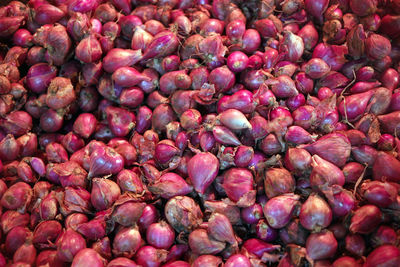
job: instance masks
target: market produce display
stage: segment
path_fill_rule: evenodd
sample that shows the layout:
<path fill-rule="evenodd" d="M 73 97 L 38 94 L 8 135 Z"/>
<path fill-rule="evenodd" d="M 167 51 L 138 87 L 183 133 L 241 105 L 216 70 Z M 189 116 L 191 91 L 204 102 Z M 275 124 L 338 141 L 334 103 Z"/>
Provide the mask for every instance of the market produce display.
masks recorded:
<path fill-rule="evenodd" d="M 29 0 L 0 2 L 0 267 L 223 267 L 299 267 L 400 267 L 400 86 L 400 0 Z"/>

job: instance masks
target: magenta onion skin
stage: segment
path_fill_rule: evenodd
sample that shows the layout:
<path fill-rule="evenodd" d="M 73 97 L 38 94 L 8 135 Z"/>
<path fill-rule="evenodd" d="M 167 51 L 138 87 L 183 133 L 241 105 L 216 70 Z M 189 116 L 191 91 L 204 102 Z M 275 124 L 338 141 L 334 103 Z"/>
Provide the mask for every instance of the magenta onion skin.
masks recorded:
<path fill-rule="evenodd" d="M 106 261 L 94 250 L 89 248 L 85 248 L 85 249 L 80 250 L 76 256 L 75 256 L 71 266 L 76 267 L 86 266 L 90 263 L 90 266 L 98 267 L 102 267 L 106 266 Z"/>
<path fill-rule="evenodd" d="M 385 178 L 389 181 L 398 182 L 398 175 L 400 172 L 400 162 L 395 158 L 391 155 L 385 152 L 378 152 L 378 154 L 374 163 L 373 168 L 373 176 L 375 180 L 381 180 Z"/>
<path fill-rule="evenodd" d="M 300 196 L 293 194 L 285 194 L 273 198 L 268 201 L 263 208 L 265 218 L 267 219 L 269 225 L 274 228 L 278 229 L 282 228 L 288 224 L 293 214 L 295 208 L 298 203 Z"/>
<path fill-rule="evenodd" d="M 217 266 L 221 264 L 222 264 L 222 259 L 219 257 L 211 255 L 201 255 L 193 262 L 192 266 L 194 267 L 207 266 L 211 267 L 212 266 Z"/>
<path fill-rule="evenodd" d="M 32 188 L 27 184 L 23 182 L 18 182 L 7 189 L 3 195 L 1 199 L 1 205 L 6 208 L 12 210 L 17 210 L 23 213 L 31 201 L 33 195 Z"/>
<path fill-rule="evenodd" d="M 106 179 L 97 178 L 92 179 L 91 202 L 93 206 L 98 210 L 104 210 L 111 207 L 113 204 L 119 197 L 121 193 L 120 189 L 114 181 Z"/>
<path fill-rule="evenodd" d="M 276 239 L 278 235 L 278 231 L 275 229 L 269 226 L 266 220 L 264 219 L 260 219 L 256 225 L 256 234 L 258 238 L 264 241 L 268 242 L 272 242 Z"/>
<path fill-rule="evenodd" d="M 237 241 L 231 224 L 227 216 L 223 215 L 225 214 L 215 212 L 211 216 L 208 222 L 208 226 L 207 230 L 209 235 L 214 239 L 223 242 L 227 242 L 234 246 L 238 245 L 237 244 Z"/>
<path fill-rule="evenodd" d="M 207 234 L 207 230 L 201 229 L 197 229 L 195 230 L 189 234 L 189 242 L 188 242 L 191 249 L 194 253 L 202 255 L 207 254 L 217 254 L 222 251 L 225 247 L 225 243 L 213 239 Z"/>
<path fill-rule="evenodd" d="M 279 245 L 274 245 L 255 238 L 251 238 L 247 240 L 246 240 L 243 245 L 246 250 L 252 254 L 253 254 L 260 258 L 262 257 L 263 253 L 268 252 L 266 253 L 272 252 L 280 247 Z"/>
<path fill-rule="evenodd" d="M 86 248 L 86 243 L 83 237 L 82 236 L 71 229 L 67 229 L 62 235 L 58 241 L 57 242 L 57 255 L 59 259 L 64 261 L 67 262 L 72 262 L 75 255 L 81 250 L 85 248 Z"/>
<path fill-rule="evenodd" d="M 43 93 L 46 89 L 50 82 L 55 76 L 56 78 L 56 68 L 49 65 L 45 63 L 39 63 L 37 64 L 32 66 L 28 71 L 27 76 L 25 81 L 28 88 L 32 90 L 37 93 Z"/>
<path fill-rule="evenodd" d="M 370 203 L 378 206 L 384 208 L 390 205 L 396 201 L 397 191 L 396 187 L 389 183 L 385 183 L 378 181 L 371 181 L 369 182 L 367 181 L 362 184 L 361 189 L 364 195 L 364 198 Z"/>
<path fill-rule="evenodd" d="M 200 193 L 204 193 L 205 191 L 214 180 L 218 174 L 219 166 L 219 162 L 217 158 L 212 154 L 208 152 L 203 152 L 205 153 L 200 153 L 194 156 L 189 160 L 188 165 L 188 171 L 189 177 L 193 184 L 194 189 Z"/>
<path fill-rule="evenodd" d="M 345 182 L 345 178 L 342 171 L 335 165 L 321 158 L 317 155 L 313 155 L 311 159 L 311 165 L 313 169 L 310 175 L 310 184 L 315 188 L 319 188 L 325 186 L 331 186 L 335 184 L 343 186 Z"/>
<path fill-rule="evenodd" d="M 228 260 L 226 261 L 224 266 L 229 267 L 239 266 L 240 267 L 250 267 L 251 265 L 250 261 L 246 256 L 239 254 L 235 254 L 228 258 Z"/>
<path fill-rule="evenodd" d="M 103 61 L 103 66 L 104 70 L 110 73 L 111 73 L 115 72 L 118 68 L 123 67 L 128 67 L 133 65 L 136 63 L 141 59 L 142 55 L 141 50 L 133 50 L 127 49 L 115 48 L 111 50 L 110 50 L 104 58 Z"/>
<path fill-rule="evenodd" d="M 222 187 L 223 187 L 228 197 L 231 201 L 236 202 L 239 207 L 247 207 L 254 204 L 255 200 L 255 192 L 253 189 L 253 176 L 251 172 L 247 169 L 243 168 L 232 168 L 224 173 L 224 179 Z"/>
<path fill-rule="evenodd" d="M 322 158 L 331 162 L 337 166 L 340 167 L 344 166 L 347 160 L 350 155 L 351 150 L 351 146 L 350 142 L 346 136 L 336 133 L 332 133 L 334 134 L 329 134 L 319 139 L 315 142 L 309 145 L 305 145 L 304 148 L 310 152 L 310 153 L 319 155 Z"/>
<path fill-rule="evenodd" d="M 140 233 L 137 228 L 138 227 L 133 226 L 132 227 L 128 227 L 122 228 L 117 232 L 112 245 L 113 249 L 113 254 L 117 255 L 118 256 L 125 256 L 129 258 L 133 256 L 136 253 L 140 246 L 141 242 L 141 237 Z"/>
<path fill-rule="evenodd" d="M 331 258 L 335 253 L 337 249 L 338 245 L 337 241 L 331 231 L 324 231 L 324 232 L 316 233 L 312 233 L 308 238 L 306 244 L 307 253 L 310 258 L 314 260 L 319 260 Z"/>
<path fill-rule="evenodd" d="M 141 247 L 136 255 L 136 259 L 135 260 L 139 265 L 140 266 L 146 267 L 157 266 L 161 266 L 161 263 L 165 261 L 168 252 L 165 250 L 157 249 L 151 246 L 145 246 Z"/>
<path fill-rule="evenodd" d="M 366 249 L 366 245 L 363 236 L 359 234 L 350 234 L 345 237 L 345 246 L 346 250 L 352 254 L 357 256 L 361 256 L 364 255 Z"/>
<path fill-rule="evenodd" d="M 387 244 L 396 245 L 398 241 L 398 238 L 396 233 L 394 229 L 388 226 L 382 225 L 381 225 L 374 234 L 374 235 L 371 240 L 372 243 L 374 247 L 377 247 L 381 245 Z"/>
<path fill-rule="evenodd" d="M 282 168 L 271 168 L 265 172 L 265 177 L 264 182 L 265 192 L 268 198 L 270 198 L 286 193 L 290 193 L 294 192 L 295 186 L 295 181 L 290 173 L 286 169 Z"/>
<path fill-rule="evenodd" d="M 353 217 L 351 218 L 351 222 L 349 230 L 353 233 L 357 233 L 364 234 L 370 233 L 381 223 L 382 219 L 382 213 L 379 209 L 379 208 L 374 205 L 365 205 L 355 210 Z"/>
<path fill-rule="evenodd" d="M 302 205 L 299 216 L 300 222 L 303 227 L 311 231 L 319 231 L 327 227 L 331 223 L 332 219 L 332 211 L 328 204 L 325 200 L 317 195 L 310 195 L 306 201 Z"/>
<path fill-rule="evenodd" d="M 396 247 L 392 245 L 382 245 L 371 252 L 367 257 L 366 261 L 365 266 L 369 267 L 376 266 L 396 266 L 400 264 L 400 250 Z"/>
<path fill-rule="evenodd" d="M 119 257 L 110 261 L 107 265 L 107 267 L 118 267 L 122 266 L 131 267 L 136 267 L 138 266 L 134 261 L 129 259 L 125 257 Z"/>
<path fill-rule="evenodd" d="M 173 243 L 175 238 L 175 234 L 174 231 L 170 225 L 165 222 L 161 221 L 161 222 L 153 224 L 152 224 L 147 228 L 146 233 L 146 239 L 149 244 L 157 248 L 162 249 L 168 249 Z"/>

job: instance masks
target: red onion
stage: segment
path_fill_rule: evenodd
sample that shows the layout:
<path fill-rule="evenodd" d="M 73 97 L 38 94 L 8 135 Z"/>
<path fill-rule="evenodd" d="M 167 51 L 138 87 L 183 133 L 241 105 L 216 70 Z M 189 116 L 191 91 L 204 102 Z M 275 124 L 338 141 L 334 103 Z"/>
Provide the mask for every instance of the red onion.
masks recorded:
<path fill-rule="evenodd" d="M 356 0 L 266 0 L 262 1 L 198 0 L 108 0 L 31 0 L 26 2 L 10 1 L 0 7 L 0 36 L 4 42 L 0 54 L 0 205 L 0 226 L 4 236 L 4 256 L 0 255 L 0 266 L 87 266 L 138 266 L 262 266 L 267 265 L 290 266 L 300 265 L 327 266 L 396 265 L 398 258 L 396 225 L 400 203 L 398 180 L 400 176 L 400 141 L 397 137 L 400 121 L 399 69 L 400 51 L 400 1 Z"/>
<path fill-rule="evenodd" d="M 13 262 L 15 263 L 19 262 L 20 263 L 25 263 L 29 265 L 29 266 L 34 264 L 35 263 L 36 255 L 36 251 L 35 247 L 31 244 L 24 244 L 18 248 L 13 257 Z"/>
<path fill-rule="evenodd" d="M 344 136 L 336 133 L 332 133 L 325 136 L 319 139 L 315 142 L 309 145 L 305 145 L 304 148 L 313 154 L 316 154 L 325 159 L 340 167 L 344 166 L 349 156 L 351 151 L 350 144 L 349 140 Z"/>
<path fill-rule="evenodd" d="M 268 198 L 270 198 L 286 193 L 290 193 L 294 192 L 295 186 L 295 181 L 291 175 L 286 169 L 282 168 L 271 168 L 265 172 L 265 177 L 264 182 L 265 192 Z"/>
<path fill-rule="evenodd" d="M 61 236 L 57 241 L 57 255 L 60 260 L 67 262 L 72 262 L 76 254 L 83 249 L 86 248 L 86 243 L 83 237 L 72 229 L 67 229 Z"/>
<path fill-rule="evenodd" d="M 61 267 L 65 266 L 65 263 L 58 259 L 56 250 L 45 250 L 39 253 L 38 254 L 36 260 L 36 265 L 39 266 L 48 264 L 49 265 L 51 264 L 52 266 Z"/>
<path fill-rule="evenodd" d="M 250 238 L 244 242 L 243 246 L 249 253 L 253 254 L 258 257 L 261 258 L 265 252 L 268 253 L 280 248 L 280 246 L 278 245 L 273 245 L 260 240 L 255 238 Z"/>
<path fill-rule="evenodd" d="M 305 245 L 308 234 L 307 230 L 303 228 L 299 222 L 299 220 L 292 220 L 288 225 L 283 228 L 279 230 L 279 236 L 285 244 L 290 244 L 292 243 L 303 246 Z"/>
<path fill-rule="evenodd" d="M 330 191 L 329 189 L 325 194 L 332 209 L 332 211 L 333 215 L 338 216 L 344 216 L 348 214 L 353 209 L 355 204 L 355 200 L 353 194 L 337 185 L 333 185 Z"/>
<path fill-rule="evenodd" d="M 141 181 L 139 176 L 134 172 L 129 170 L 124 169 L 118 173 L 116 181 L 123 192 L 128 191 L 139 194 L 143 192 L 144 188 L 142 181 Z"/>
<path fill-rule="evenodd" d="M 93 206 L 98 210 L 104 210 L 111 207 L 115 201 L 119 198 L 120 194 L 121 194 L 120 189 L 117 184 L 113 181 L 107 179 L 99 178 L 92 179 L 91 202 Z"/>
<path fill-rule="evenodd" d="M 133 256 L 139 248 L 141 243 L 141 237 L 137 227 L 125 227 L 127 228 L 122 228 L 117 232 L 113 242 L 113 253 L 118 256 L 124 256 L 129 257 L 129 258 Z"/>
<path fill-rule="evenodd" d="M 241 142 L 231 130 L 224 126 L 215 126 L 213 129 L 212 133 L 215 140 L 216 141 L 224 145 L 232 145 L 237 146 L 241 145 Z"/>
<path fill-rule="evenodd" d="M 18 249 L 21 246 L 28 240 L 32 243 L 32 233 L 28 228 L 20 226 L 17 226 L 12 229 L 7 235 L 4 243 L 5 247 L 5 250 L 8 254 L 13 255 Z"/>
<path fill-rule="evenodd" d="M 240 267 L 250 267 L 251 265 L 250 261 L 249 260 L 246 256 L 240 254 L 237 254 L 230 256 L 227 261 L 226 261 L 224 266 L 229 267 L 239 266 Z"/>
<path fill-rule="evenodd" d="M 139 249 L 139 250 L 136 255 L 136 262 L 141 266 L 146 267 L 150 267 L 154 266 L 156 267 L 161 266 L 161 263 L 165 261 L 168 252 L 166 250 L 158 249 L 155 248 L 151 246 L 144 246 Z"/>
<path fill-rule="evenodd" d="M 310 195 L 306 201 L 302 205 L 299 216 L 300 222 L 304 228 L 313 231 L 319 231 L 324 228 L 325 228 L 331 223 L 332 219 L 332 211 L 328 204 L 322 198 L 317 195 Z"/>
<path fill-rule="evenodd" d="M 210 237 L 211 237 L 216 240 L 223 242 L 227 242 L 231 244 L 232 245 L 236 245 L 237 241 L 231 224 L 228 218 L 223 214 L 217 213 L 213 213 L 210 218 L 208 222 L 208 226 L 207 231 Z"/>
<path fill-rule="evenodd" d="M 271 227 L 270 227 L 265 219 L 260 219 L 262 220 L 259 220 L 256 226 L 256 234 L 258 238 L 262 240 L 267 242 L 271 242 L 275 240 L 276 239 L 278 235 L 278 231 L 275 229 Z"/>
<path fill-rule="evenodd" d="M 183 178 L 178 175 L 174 173 L 167 173 L 163 175 L 156 181 L 156 182 L 149 187 L 149 190 L 153 193 L 159 195 L 164 198 L 168 199 L 175 196 L 181 195 L 185 195 L 191 192 L 192 192 L 193 188 L 189 185 L 186 182 Z"/>
<path fill-rule="evenodd" d="M 252 173 L 248 170 L 243 168 L 232 168 L 224 173 L 224 180 L 222 185 L 227 195 L 230 200 L 236 202 L 239 207 L 247 207 L 254 204 L 255 198 L 255 192 L 253 189 L 253 177 Z"/>
<path fill-rule="evenodd" d="M 345 182 L 345 178 L 342 171 L 335 165 L 321 158 L 317 155 L 313 155 L 311 165 L 313 167 L 312 171 L 310 175 L 310 184 L 315 188 L 327 186 L 331 186 L 335 184 L 343 186 Z"/>
<path fill-rule="evenodd" d="M 364 239 L 361 235 L 357 234 L 350 234 L 345 237 L 345 244 L 346 250 L 352 254 L 357 255 L 355 256 L 360 256 L 364 255 L 365 251 L 366 248 Z"/>
<path fill-rule="evenodd" d="M 317 79 L 322 77 L 327 74 L 330 70 L 330 69 L 327 63 L 321 59 L 317 58 L 314 58 L 310 60 L 301 68 L 303 68 L 305 73 L 309 76 L 314 79 Z"/>
<path fill-rule="evenodd" d="M 390 41 L 386 38 L 380 35 L 376 34 L 372 34 L 367 37 L 365 44 L 366 46 L 366 52 L 369 57 L 373 59 L 381 59 L 388 55 L 390 53 L 391 49 L 391 45 Z"/>
<path fill-rule="evenodd" d="M 145 204 L 143 203 L 137 203 L 129 201 L 121 203 L 118 203 L 121 201 L 117 201 L 114 206 L 113 205 L 114 209 L 112 216 L 112 220 L 124 226 L 130 226 L 138 222 L 141 217 L 143 214 L 145 208 Z"/>
<path fill-rule="evenodd" d="M 160 132 L 165 130 L 166 125 L 172 121 L 175 121 L 175 114 L 171 107 L 167 104 L 160 104 L 153 110 L 152 123 L 153 126 L 155 130 L 160 131 Z"/>
<path fill-rule="evenodd" d="M 398 191 L 395 186 L 391 185 L 390 183 L 377 181 L 366 181 L 361 185 L 361 189 L 363 193 L 364 198 L 370 203 L 378 206 L 383 208 L 388 206 L 394 202 L 396 201 L 397 191 Z"/>
<path fill-rule="evenodd" d="M 343 256 L 334 261 L 332 264 L 333 267 L 348 266 L 360 267 L 361 266 L 354 258 L 347 256 Z"/>
<path fill-rule="evenodd" d="M 74 259 L 71 266 L 74 267 L 81 267 L 89 265 L 95 267 L 102 267 L 106 266 L 106 262 L 95 250 L 88 248 L 86 248 L 79 251 L 74 258 Z"/>
<path fill-rule="evenodd" d="M 81 61 L 85 63 L 90 63 L 95 62 L 99 60 L 102 54 L 102 51 L 100 43 L 93 35 L 91 35 L 81 40 L 80 43 L 76 46 L 75 50 L 76 58 Z"/>
<path fill-rule="evenodd" d="M 12 210 L 17 210 L 23 214 L 26 210 L 32 199 L 33 191 L 32 193 L 32 188 L 27 184 L 23 182 L 18 182 L 8 188 L 3 195 L 1 199 L 1 205 L 6 208 Z"/>
<path fill-rule="evenodd" d="M 213 239 L 207 234 L 207 230 L 201 229 L 197 229 L 195 230 L 189 234 L 189 245 L 191 249 L 194 253 L 202 255 L 205 254 L 217 254 L 222 251 L 225 247 L 225 243 Z"/>
<path fill-rule="evenodd" d="M 173 243 L 175 238 L 175 234 L 174 231 L 171 226 L 169 226 L 166 222 L 160 221 L 162 222 L 152 224 L 147 228 L 146 233 L 146 238 L 148 243 L 156 248 L 163 249 L 168 249 Z"/>
<path fill-rule="evenodd" d="M 33 234 L 33 237 L 32 242 L 38 247 L 46 248 L 47 247 L 54 247 L 54 244 L 56 240 L 59 236 L 61 234 L 62 228 L 61 224 L 57 221 L 53 220 L 49 220 L 47 221 L 43 221 L 37 225 Z"/>
<path fill-rule="evenodd" d="M 8 37 L 12 35 L 20 26 L 23 22 L 24 18 L 23 16 L 17 16 L 13 17 L 3 17 L 0 19 L 1 23 L 0 32 L 0 37 Z"/>
<path fill-rule="evenodd" d="M 400 250 L 396 247 L 392 245 L 382 245 L 371 252 L 366 259 L 365 266 L 369 267 L 382 265 L 395 266 L 399 264 L 400 262 Z"/>
<path fill-rule="evenodd" d="M 381 223 L 382 219 L 382 212 L 376 206 L 372 205 L 365 205 L 355 210 L 353 217 L 351 218 L 351 222 L 349 230 L 353 233 L 358 233 L 365 234 L 370 233 Z"/>
<path fill-rule="evenodd" d="M 262 207 L 260 204 L 256 203 L 254 205 L 241 209 L 241 217 L 244 222 L 250 224 L 256 224 L 262 217 L 263 219 L 263 212 Z"/>
<path fill-rule="evenodd" d="M 85 215 L 81 213 L 75 213 L 71 214 L 66 218 L 65 223 L 66 229 L 70 228 L 74 230 L 76 230 L 76 228 L 79 224 L 88 222 L 88 217 Z"/>
<path fill-rule="evenodd" d="M 212 70 L 209 75 L 208 79 L 209 79 L 210 84 L 214 85 L 216 90 L 219 92 L 225 92 L 229 90 L 234 85 L 235 79 L 234 73 L 231 72 L 230 69 L 225 66 L 221 67 L 219 67 Z"/>
<path fill-rule="evenodd" d="M 3 213 L 0 220 L 0 223 L 3 233 L 6 234 L 11 230 L 16 227 L 20 227 L 18 226 L 24 227 L 28 225 L 29 221 L 29 217 L 28 213 L 22 214 L 16 211 L 10 210 Z"/>
<path fill-rule="evenodd" d="M 268 201 L 263 208 L 264 214 L 267 220 L 269 225 L 274 228 L 277 229 L 285 227 L 289 222 L 298 203 L 300 196 L 293 194 L 285 194 L 273 198 Z"/>
<path fill-rule="evenodd" d="M 188 171 L 189 177 L 193 184 L 194 188 L 197 192 L 204 193 L 207 188 L 213 181 L 217 175 L 219 167 L 219 163 L 216 157 L 210 153 L 206 152 L 204 153 L 200 153 L 192 157 L 188 163 Z"/>
<path fill-rule="evenodd" d="M 175 34 L 167 30 L 159 33 L 155 35 L 153 40 L 150 42 L 148 46 L 144 51 L 142 60 L 147 60 L 147 59 L 160 57 L 167 56 L 171 54 L 177 49 L 178 45 L 178 39 Z"/>
<path fill-rule="evenodd" d="M 123 157 L 119 154 L 113 149 L 108 147 L 100 147 L 93 151 L 90 156 L 90 162 L 89 177 L 92 177 L 102 175 L 115 174 L 122 170 L 124 162 Z"/>
<path fill-rule="evenodd" d="M 158 220 L 159 215 L 154 205 L 148 204 L 143 209 L 143 211 L 139 219 L 138 224 L 141 230 L 142 229 L 147 229 L 147 227 Z"/>
<path fill-rule="evenodd" d="M 328 231 L 323 231 L 325 232 L 316 233 L 312 233 L 308 238 L 306 244 L 307 253 L 310 258 L 314 260 L 320 260 L 330 258 L 335 254 L 338 246 L 338 244 L 332 232 Z"/>
<path fill-rule="evenodd" d="M 219 257 L 218 257 L 211 255 L 201 255 L 193 262 L 192 266 L 195 267 L 205 266 L 206 267 L 219 266 L 221 263 L 222 265 L 222 259 Z M 184 264 L 183 266 L 185 266 Z"/>
<path fill-rule="evenodd" d="M 110 50 L 104 58 L 103 61 L 103 66 L 104 70 L 110 73 L 114 72 L 121 67 L 125 67 L 134 65 L 136 63 L 141 59 L 142 55 L 141 50 L 133 50 L 127 49 L 115 48 L 111 50 Z"/>
<path fill-rule="evenodd" d="M 243 52 L 237 51 L 228 56 L 227 63 L 228 67 L 234 72 L 240 72 L 246 69 L 246 68 L 248 64 L 248 58 Z"/>
<path fill-rule="evenodd" d="M 107 265 L 107 267 L 119 267 L 123 266 L 130 267 L 137 267 L 138 265 L 133 261 L 127 258 L 123 257 L 119 257 L 110 261 Z M 130 5 L 130 2 L 129 3 Z"/>
<path fill-rule="evenodd" d="M 204 205 L 207 211 L 211 212 L 217 212 L 223 214 L 228 217 L 232 225 L 233 225 L 237 224 L 240 220 L 240 211 L 238 207 L 230 205 L 227 204 L 222 201 L 205 201 Z"/>
<path fill-rule="evenodd" d="M 375 180 L 382 180 L 384 176 L 389 181 L 397 181 L 397 174 L 400 170 L 400 162 L 395 158 L 389 154 L 384 152 L 379 152 L 376 158 L 373 168 L 373 176 Z"/>
<path fill-rule="evenodd" d="M 396 233 L 394 229 L 390 227 L 383 225 L 381 225 L 373 235 L 371 239 L 372 242 L 374 247 L 377 247 L 386 244 L 396 245 L 398 242 L 398 238 Z"/>
<path fill-rule="evenodd" d="M 90 201 L 90 193 L 84 189 L 80 188 L 66 187 L 64 192 L 57 196 L 58 201 L 59 199 L 60 205 L 60 209 L 63 214 L 69 214 L 75 212 L 82 212 L 86 213 L 90 210 L 91 206 Z"/>
<path fill-rule="evenodd" d="M 315 3 L 311 2 L 313 1 L 306 0 L 305 3 L 305 7 L 307 11 L 308 12 L 317 19 L 317 20 L 320 24 L 322 21 L 322 16 L 326 9 L 327 9 L 329 2 L 330 1 L 326 1 L 322 0 Z"/>
<path fill-rule="evenodd" d="M 189 232 L 196 227 L 202 223 L 202 213 L 199 207 L 192 198 L 183 196 L 178 196 L 173 198 L 172 198 L 166 203 L 165 210 L 165 216 L 170 225 L 178 232 L 184 231 Z"/>

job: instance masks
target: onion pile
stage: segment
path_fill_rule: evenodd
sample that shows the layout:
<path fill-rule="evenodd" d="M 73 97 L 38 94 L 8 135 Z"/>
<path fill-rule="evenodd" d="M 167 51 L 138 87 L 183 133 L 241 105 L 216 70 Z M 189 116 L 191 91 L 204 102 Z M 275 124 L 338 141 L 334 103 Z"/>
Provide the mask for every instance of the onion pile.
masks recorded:
<path fill-rule="evenodd" d="M 363 0 L 30 0 L 2 2 L 0 13 L 0 266 L 20 267 L 31 266 L 115 267 L 120 266 L 166 267 L 359 266 L 400 266 L 399 232 L 400 214 L 400 63 L 400 1 Z"/>

